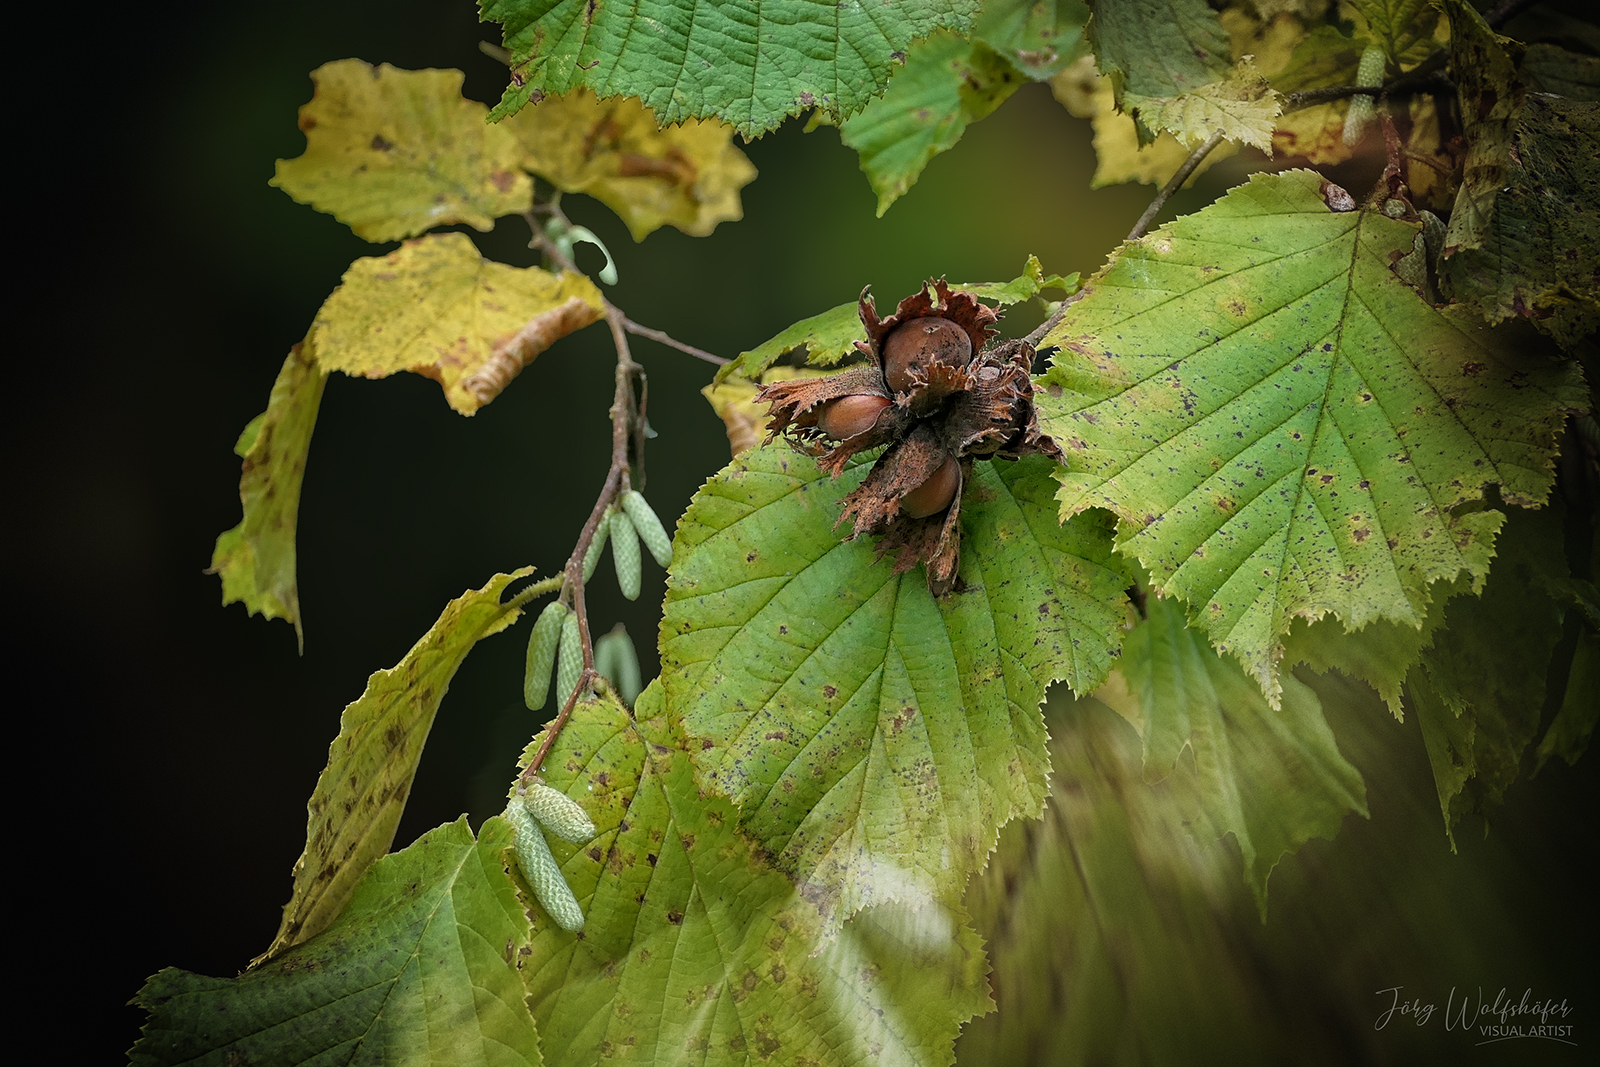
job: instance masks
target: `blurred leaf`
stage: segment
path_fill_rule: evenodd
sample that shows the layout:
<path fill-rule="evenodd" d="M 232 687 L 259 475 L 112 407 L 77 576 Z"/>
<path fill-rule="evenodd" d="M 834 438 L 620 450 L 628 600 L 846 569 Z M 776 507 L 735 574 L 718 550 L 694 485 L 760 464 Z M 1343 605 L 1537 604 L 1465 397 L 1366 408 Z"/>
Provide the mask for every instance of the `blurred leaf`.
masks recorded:
<path fill-rule="evenodd" d="M 1090 119 L 1094 130 L 1093 144 L 1096 158 L 1096 170 L 1090 184 L 1095 189 L 1131 181 L 1160 185 L 1169 180 L 1191 153 L 1171 133 L 1163 131 L 1149 144 L 1141 145 L 1138 131 L 1131 116 L 1116 110 L 1112 76 L 1098 76 L 1091 57 L 1086 57 L 1051 80 L 1052 90 L 1058 101 L 1076 117 Z M 1236 153 L 1237 145 L 1225 142 L 1208 155 L 1185 182 L 1185 189 L 1214 164 Z"/>
<path fill-rule="evenodd" d="M 536 267 L 517 268 L 483 259 L 469 237 L 459 232 L 411 240 L 386 256 L 357 259 L 319 311 L 311 332 L 318 363 L 325 369 L 373 379 L 408 370 L 439 382 L 453 410 L 468 416 L 495 397 L 514 374 L 557 339 L 603 318 L 603 299 L 591 280 L 581 274 L 552 274 Z"/>
<path fill-rule="evenodd" d="M 253 419 L 242 432 L 234 451 L 244 459 L 239 491 L 245 514 L 239 525 L 217 537 L 209 573 L 221 575 L 224 606 L 242 600 L 250 614 L 260 613 L 266 618 L 284 618 L 293 624 L 303 650 L 303 634 L 296 579 L 296 531 L 300 493 L 311 439 L 327 375 L 319 366 L 307 341 L 293 347 L 273 386 L 267 411 Z"/>
<path fill-rule="evenodd" d="M 1290 675 L 1284 675 L 1281 707 L 1270 708 L 1258 685 L 1234 663 L 1215 654 L 1200 631 L 1188 627 L 1181 606 L 1152 596 L 1146 603 L 1148 617 L 1126 637 L 1119 669 L 1123 685 L 1110 684 L 1096 695 L 1135 724 L 1143 738 L 1145 779 L 1158 782 L 1172 774 L 1184 749 L 1192 753 L 1201 827 L 1213 838 L 1232 833 L 1244 858 L 1244 876 L 1265 916 L 1267 880 L 1280 858 L 1313 837 L 1334 838 L 1346 813 L 1368 814 L 1361 776 L 1339 751 L 1315 693 Z"/>
<path fill-rule="evenodd" d="M 1417 626 L 1425 615 L 1430 583 L 1464 573 L 1482 580 L 1502 516 L 1492 511 L 1456 512 L 1495 481 L 1507 503 L 1539 503 L 1549 494 L 1555 435 L 1568 412 L 1587 404 L 1580 371 L 1529 348 L 1526 338 L 1488 329 L 1469 314 L 1435 309 L 1390 270 L 1392 260 L 1411 251 L 1420 226 L 1367 211 L 1332 212 L 1324 201 L 1323 180 L 1311 171 L 1254 177 L 1204 210 L 1123 247 L 1044 342 L 1058 347 L 1039 400 L 1041 424 L 1064 448 L 1062 515 L 1102 506 L 1119 515 L 1118 548 L 1150 569 L 1157 591 L 1188 602 L 1217 647 L 1238 657 L 1276 704 L 1279 642 L 1294 618 L 1336 615 L 1355 631 L 1379 618 Z"/>
<path fill-rule="evenodd" d="M 1250 145 L 1270 152 L 1275 121 L 1282 108 L 1278 96 L 1247 56 L 1224 78 L 1207 84 L 1178 97 L 1147 97 L 1125 92 L 1123 100 L 1125 108 L 1137 115 L 1137 120 L 1151 128 L 1171 132 L 1190 150 L 1218 131 L 1228 140 Z"/>
<path fill-rule="evenodd" d="M 477 642 L 508 627 L 522 612 L 499 603 L 507 584 L 531 572 L 526 568 L 496 576 L 482 589 L 470 591 L 450 602 L 434 625 L 394 668 L 373 673 L 362 696 L 344 709 L 327 764 L 308 803 L 307 845 L 294 866 L 294 889 L 273 942 L 255 964 L 269 960 L 326 929 L 341 912 L 370 865 L 389 850 L 405 806 L 428 733 L 455 672 Z"/>
<path fill-rule="evenodd" d="M 527 1007 L 518 962 L 527 951 L 531 927 L 498 856 L 510 843 L 510 832 L 499 819 L 488 820 L 476 842 L 464 818 L 432 830 L 404 851 L 378 860 L 365 873 L 345 912 L 319 937 L 236 979 L 209 978 L 168 967 L 150 979 L 134 1001 L 152 1015 L 130 1057 L 134 1067 L 204 1063 L 268 1065 L 374 1063 L 460 1067 L 535 1067 L 542 1062 L 535 1025 Z"/>
<path fill-rule="evenodd" d="M 727 0 L 721 3 L 686 5 L 676 0 L 644 0 L 615 8 L 585 0 L 479 0 L 482 19 L 504 24 L 504 44 L 513 54 L 511 84 L 492 116 L 497 120 L 514 113 L 544 92 L 563 93 L 585 86 L 601 97 L 636 96 L 664 123 L 714 117 L 728 121 L 748 140 L 777 127 L 784 119 L 814 108 L 836 121 L 856 112 L 885 87 L 894 59 L 902 59 L 911 42 L 942 28 L 966 32 L 977 9 L 979 0 L 903 0 L 891 9 L 805 0 Z"/>
<path fill-rule="evenodd" d="M 653 113 L 634 97 L 599 100 L 587 89 L 577 89 L 563 96 L 548 96 L 501 124 L 517 136 L 525 150 L 524 165 L 565 192 L 585 193 L 607 205 L 623 219 L 636 242 L 668 223 L 691 236 L 708 236 L 721 221 L 736 221 L 743 216 L 739 190 L 756 177 L 756 170 L 744 153 L 732 144 L 733 127 L 714 121 L 688 120 L 661 130 Z"/>
<path fill-rule="evenodd" d="M 1408 54 L 1420 44 L 1430 53 L 1432 49 L 1431 35 L 1439 16 L 1432 0 L 1348 0 L 1366 24 L 1365 28 L 1397 64 L 1406 60 L 1415 62 L 1423 56 Z"/>
<path fill-rule="evenodd" d="M 1336 26 L 1316 25 L 1295 50 L 1287 67 L 1271 78 L 1273 88 L 1284 94 L 1355 84 L 1362 53 L 1371 42 L 1365 35 L 1348 36 Z M 1274 153 L 1291 157 L 1303 157 L 1312 163 L 1328 165 L 1343 162 L 1351 157 L 1353 149 L 1344 143 L 1343 132 L 1349 105 L 1348 98 L 1293 110 L 1279 117 L 1273 138 Z"/>
<path fill-rule="evenodd" d="M 860 463 L 834 481 L 789 448 L 766 446 L 747 452 L 703 487 L 680 522 L 661 631 L 662 673 L 670 709 L 683 719 L 702 785 L 740 805 L 742 823 L 834 925 L 861 908 L 890 900 L 953 899 L 989 850 L 1001 823 L 1039 811 L 1047 768 L 1038 703 L 1049 680 L 1065 677 L 1079 691 L 1097 687 L 1111 665 L 1123 615 L 1125 578 L 1109 563 L 1109 530 L 1093 516 L 1059 526 L 1050 496 L 1049 462 L 1040 457 L 1011 464 L 976 463 L 961 510 L 963 590 L 935 601 L 918 572 L 895 576 L 865 540 L 842 543 L 835 529 L 841 499 L 869 469 Z"/>
<path fill-rule="evenodd" d="M 989 115 L 1027 80 L 1012 65 L 982 42 L 970 42 L 950 32 L 941 32 L 911 46 L 902 69 L 894 74 L 884 95 L 840 126 L 841 142 L 859 153 L 862 168 L 878 198 L 877 214 L 880 218 L 892 203 L 911 187 L 932 157 L 953 147 L 969 124 Z"/>
<path fill-rule="evenodd" d="M 1068 1067 L 1102 1064 L 1331 1063 L 1338 1057 L 1318 1054 L 1324 1043 L 1308 1039 L 1257 972 L 1258 962 L 1240 949 L 1259 933 L 1259 923 L 1235 907 L 1233 859 L 1226 849 L 1203 847 L 1186 831 L 1174 781 L 1148 786 L 1140 777 L 1140 741 L 1130 725 L 1093 698 L 1051 698 L 1052 793 L 1041 822 L 1015 822 L 1004 828 L 996 856 L 968 889 L 967 904 L 989 947 L 998 1012 L 967 1025 L 958 1046 L 958 1065 Z"/>
<path fill-rule="evenodd" d="M 1568 676 L 1563 703 L 1540 743 L 1537 754 L 1539 768 L 1552 756 L 1559 756 L 1570 766 L 1576 764 L 1586 750 L 1595 726 L 1600 720 L 1600 635 L 1585 627 L 1580 633 Z"/>
<path fill-rule="evenodd" d="M 552 849 L 588 918 L 580 936 L 541 920 L 524 970 L 530 1001 L 552 1067 L 622 1063 L 723 1065 L 762 1062 L 828 1065 L 880 1063 L 944 1065 L 961 1021 L 988 1009 L 983 948 L 957 908 L 885 906 L 860 915 L 828 942 L 816 911 L 737 828 L 739 813 L 726 799 L 701 796 L 681 741 L 666 725 L 660 684 L 653 682 L 639 698 L 637 721 L 609 699 L 580 702 L 541 771 L 548 784 L 580 799 L 600 830 L 593 842 L 579 846 L 552 841 Z"/>
<path fill-rule="evenodd" d="M 1457 80 L 1468 143 L 1464 177 L 1449 223 L 1439 277 L 1447 295 L 1478 310 L 1491 324 L 1515 316 L 1527 317 L 1568 348 L 1600 326 L 1600 223 L 1592 206 L 1600 201 L 1600 104 L 1571 101 L 1529 92 L 1517 79 L 1516 63 L 1474 9 L 1461 0 L 1444 0 L 1452 24 L 1452 70 Z"/>
<path fill-rule="evenodd" d="M 1518 772 L 1523 752 L 1535 737 L 1545 697 L 1548 670 L 1572 590 L 1564 552 L 1562 511 L 1558 503 L 1537 511 L 1511 509 L 1497 546 L 1495 566 L 1480 596 L 1459 596 L 1444 606 L 1444 621 L 1406 683 L 1409 700 L 1418 714 L 1438 790 L 1447 834 L 1454 849 L 1453 831 L 1460 818 L 1471 811 L 1486 814 L 1499 805 Z"/>
<path fill-rule="evenodd" d="M 1082 34 L 1090 14 L 1085 0 L 987 0 L 973 25 L 971 35 L 974 41 L 980 41 L 1011 62 L 1019 72 L 1034 80 L 1047 80 L 1077 59 L 1088 48 Z"/>
<path fill-rule="evenodd" d="M 272 182 L 298 201 L 335 216 L 368 242 L 385 242 L 419 234 L 435 227 L 461 222 L 487 232 L 496 217 L 528 210 L 531 203 L 532 183 L 517 167 L 521 149 L 509 131 L 485 125 L 486 106 L 461 97 L 462 72 L 454 70 L 411 71 L 349 59 L 325 64 L 312 73 L 314 96 L 300 111 L 299 126 L 308 135 L 306 153 L 292 160 L 279 160 Z"/>
<path fill-rule="evenodd" d="M 1229 43 L 1216 14 L 1203 0 L 1097 0 L 1088 33 L 1093 43 L 1097 67 L 1102 74 L 1119 76 L 1114 83 L 1119 107 L 1133 114 L 1142 146 L 1155 139 L 1155 131 L 1147 116 L 1138 111 L 1137 99 L 1175 99 L 1228 76 L 1231 68 Z"/>

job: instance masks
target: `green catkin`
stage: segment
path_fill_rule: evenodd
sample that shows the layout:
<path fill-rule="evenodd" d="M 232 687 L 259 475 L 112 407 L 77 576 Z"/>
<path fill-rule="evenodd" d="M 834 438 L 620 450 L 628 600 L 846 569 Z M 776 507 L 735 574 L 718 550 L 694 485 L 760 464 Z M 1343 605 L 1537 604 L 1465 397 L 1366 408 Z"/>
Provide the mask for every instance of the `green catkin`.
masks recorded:
<path fill-rule="evenodd" d="M 527 708 L 533 711 L 541 710 L 546 702 L 564 621 L 569 611 L 560 601 L 552 601 L 541 613 L 530 635 L 525 664 L 524 697 Z"/>
<path fill-rule="evenodd" d="M 659 519 L 642 494 L 629 489 L 621 498 L 621 507 L 631 520 L 642 542 L 660 566 L 666 568 L 672 560 L 672 547 L 671 540 Z"/>
<path fill-rule="evenodd" d="M 1359 94 L 1351 97 L 1343 134 L 1343 143 L 1348 147 L 1353 147 L 1360 142 L 1375 113 L 1374 98 L 1366 94 Z M 1386 59 L 1383 49 L 1376 46 L 1370 46 L 1362 52 L 1355 84 L 1362 87 L 1375 87 L 1381 85 Z"/>
<path fill-rule="evenodd" d="M 563 707 L 577 686 L 584 667 L 578 620 L 576 613 L 568 612 L 564 619 L 560 637 L 557 673 L 557 700 Z"/>
<path fill-rule="evenodd" d="M 626 599 L 635 600 L 640 596 L 642 581 L 642 567 L 639 536 L 631 520 L 625 512 L 618 511 L 611 517 L 611 539 L 612 551 L 619 588 Z"/>
<path fill-rule="evenodd" d="M 514 851 L 518 865 L 542 907 L 561 928 L 571 933 L 583 929 L 585 917 L 551 852 L 538 823 L 521 802 L 513 799 L 504 810 L 503 817 L 514 830 Z"/>
<path fill-rule="evenodd" d="M 600 638 L 595 647 L 596 668 L 614 684 L 619 697 L 631 708 L 642 689 L 640 664 L 633 643 L 625 628 L 619 623 L 614 630 Z M 603 652 L 605 668 L 601 668 Z"/>
<path fill-rule="evenodd" d="M 608 508 L 604 514 L 586 551 L 583 562 L 583 579 L 586 584 L 591 580 L 599 562 L 610 532 L 611 518 L 614 513 L 614 508 Z"/>
<path fill-rule="evenodd" d="M 581 844 L 592 840 L 597 832 L 594 823 L 579 804 L 560 791 L 542 783 L 536 782 L 528 786 L 522 798 L 524 807 L 545 828 L 568 842 Z"/>

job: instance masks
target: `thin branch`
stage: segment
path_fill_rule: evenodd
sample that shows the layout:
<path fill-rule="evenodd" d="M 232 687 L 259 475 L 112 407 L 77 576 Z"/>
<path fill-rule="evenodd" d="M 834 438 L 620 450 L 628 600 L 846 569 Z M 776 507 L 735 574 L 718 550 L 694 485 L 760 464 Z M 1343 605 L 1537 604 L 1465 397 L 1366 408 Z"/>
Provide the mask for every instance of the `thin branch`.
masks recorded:
<path fill-rule="evenodd" d="M 1085 295 L 1086 290 L 1081 289 L 1060 301 L 1055 311 L 1039 326 L 1025 337 L 1024 341 L 1031 347 L 1037 347 L 1046 335 L 1061 322 L 1067 309 Z"/>
<path fill-rule="evenodd" d="M 610 412 L 612 424 L 612 455 L 606 478 L 562 572 L 562 596 L 569 599 L 578 624 L 584 668 L 574 692 L 567 695 L 561 712 L 547 729 L 546 739 L 522 775 L 525 782 L 538 771 L 582 693 L 590 689 L 598 676 L 594 668 L 593 641 L 587 616 L 583 561 L 611 505 L 630 487 L 630 444 L 643 436 L 634 432 L 642 418 L 633 390 L 633 377 L 643 369 L 632 358 L 627 339 L 627 318 L 617 307 L 601 297 L 617 356 L 614 397 Z M 544 229 L 533 210 L 525 213 L 533 234 L 530 246 L 538 249 L 560 269 L 577 272 L 570 258 L 544 236 Z M 550 205 L 544 214 L 559 214 L 559 206 Z M 637 444 L 633 461 L 642 461 Z"/>
<path fill-rule="evenodd" d="M 1167 200 L 1177 191 L 1204 160 L 1224 139 L 1223 131 L 1215 132 L 1194 150 L 1159 192 L 1129 233 L 1125 240 L 1131 242 L 1142 237 Z"/>
<path fill-rule="evenodd" d="M 536 775 L 575 707 L 579 695 L 599 677 L 590 665 L 582 673 L 578 684 L 568 697 L 561 710 L 547 729 L 545 739 L 520 777 L 524 785 Z"/>
<path fill-rule="evenodd" d="M 624 328 L 630 333 L 652 340 L 705 361 L 720 366 L 731 361 L 675 339 L 664 332 L 646 327 L 625 317 L 623 321 Z"/>

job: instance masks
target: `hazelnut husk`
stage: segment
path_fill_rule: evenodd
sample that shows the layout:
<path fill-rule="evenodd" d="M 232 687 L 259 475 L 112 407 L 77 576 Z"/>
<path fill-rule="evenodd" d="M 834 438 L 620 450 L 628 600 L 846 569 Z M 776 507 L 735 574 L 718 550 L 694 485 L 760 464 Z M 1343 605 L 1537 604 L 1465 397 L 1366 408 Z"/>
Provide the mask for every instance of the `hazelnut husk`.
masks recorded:
<path fill-rule="evenodd" d="M 895 574 L 925 563 L 929 589 L 939 597 L 955 589 L 959 564 L 960 502 L 975 459 L 1013 459 L 1038 452 L 1060 460 L 1060 446 L 1039 431 L 1031 378 L 1034 350 L 1024 339 L 989 346 L 999 314 L 966 291 L 952 289 L 940 278 L 899 303 L 894 314 L 879 320 L 872 297 L 864 289 L 858 307 L 868 340 L 855 343 L 864 361 L 828 377 L 790 380 L 763 386 L 756 399 L 770 404 L 769 440 L 782 434 L 836 478 L 852 455 L 868 449 L 885 448 L 861 485 L 845 497 L 839 522 L 852 521 L 852 536 L 879 535 L 878 558 L 892 555 Z"/>

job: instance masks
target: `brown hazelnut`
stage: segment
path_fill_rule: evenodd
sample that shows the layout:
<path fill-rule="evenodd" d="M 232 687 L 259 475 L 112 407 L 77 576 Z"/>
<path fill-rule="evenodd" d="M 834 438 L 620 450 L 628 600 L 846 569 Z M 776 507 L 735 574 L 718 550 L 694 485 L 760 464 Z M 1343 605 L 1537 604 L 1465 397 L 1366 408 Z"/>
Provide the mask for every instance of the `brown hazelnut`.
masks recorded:
<path fill-rule="evenodd" d="M 885 380 L 892 391 L 904 393 L 912 388 L 914 371 L 924 372 L 932 362 L 940 362 L 953 367 L 964 367 L 972 356 L 972 343 L 967 331 L 949 319 L 936 316 L 924 316 L 910 319 L 896 327 L 883 341 L 882 352 Z"/>
<path fill-rule="evenodd" d="M 900 510 L 910 518 L 919 519 L 938 513 L 947 508 L 953 499 L 960 481 L 960 464 L 954 455 L 947 455 L 945 461 L 920 485 L 901 498 Z"/>
<path fill-rule="evenodd" d="M 817 426 L 824 433 L 838 441 L 854 437 L 871 429 L 881 413 L 890 403 L 887 398 L 871 394 L 856 394 L 844 396 L 824 403 L 817 417 Z"/>

